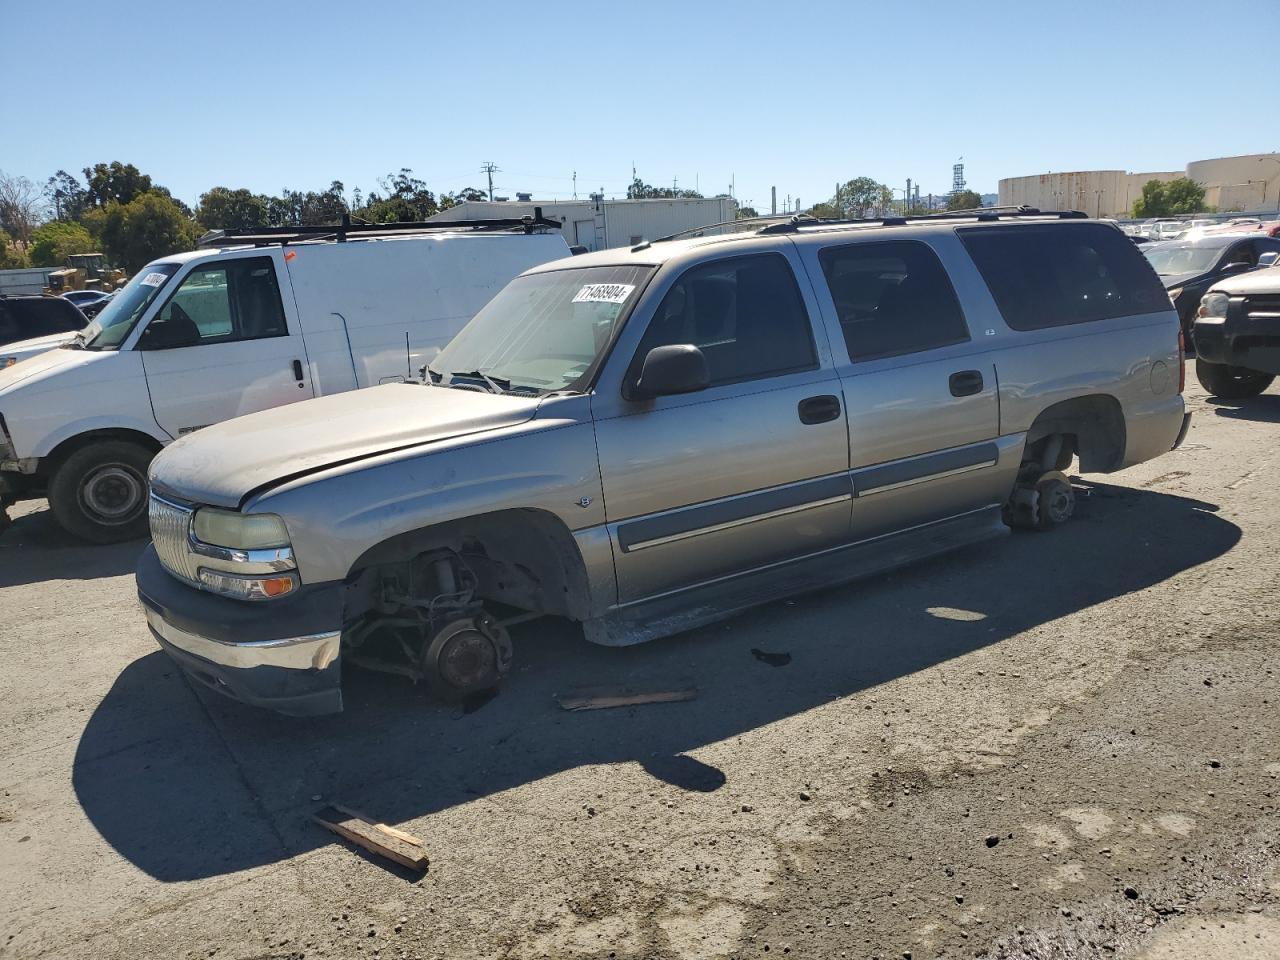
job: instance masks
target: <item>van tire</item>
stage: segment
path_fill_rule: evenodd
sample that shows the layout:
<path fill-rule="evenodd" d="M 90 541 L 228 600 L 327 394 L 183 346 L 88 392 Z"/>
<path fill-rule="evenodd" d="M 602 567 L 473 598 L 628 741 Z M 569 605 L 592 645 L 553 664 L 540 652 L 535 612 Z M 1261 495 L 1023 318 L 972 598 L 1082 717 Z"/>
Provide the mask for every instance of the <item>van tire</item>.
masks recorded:
<path fill-rule="evenodd" d="M 1211 395 L 1226 399 L 1247 399 L 1261 394 L 1275 380 L 1273 375 L 1222 364 L 1209 363 L 1197 357 L 1196 362 L 1196 376 L 1200 383 Z"/>
<path fill-rule="evenodd" d="M 48 498 L 54 517 L 63 528 L 78 538 L 94 543 L 105 544 L 140 538 L 148 533 L 147 469 L 155 453 L 142 445 L 122 440 L 107 440 L 83 447 L 73 452 L 56 467 L 48 486 Z"/>

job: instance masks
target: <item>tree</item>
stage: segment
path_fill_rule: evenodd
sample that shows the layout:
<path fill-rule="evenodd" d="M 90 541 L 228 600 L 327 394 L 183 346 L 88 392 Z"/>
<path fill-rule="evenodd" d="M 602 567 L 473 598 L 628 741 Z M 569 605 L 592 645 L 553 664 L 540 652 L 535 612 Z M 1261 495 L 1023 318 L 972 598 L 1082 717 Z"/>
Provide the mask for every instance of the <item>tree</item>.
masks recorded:
<path fill-rule="evenodd" d="M 11 240 L 8 234 L 0 229 L 0 269 L 16 269 L 29 266 L 29 260 L 25 251 Z"/>
<path fill-rule="evenodd" d="M 440 196 L 439 205 L 440 210 L 448 209 L 463 202 L 487 200 L 487 193 L 477 188 L 467 187 L 453 193 L 445 193 Z"/>
<path fill-rule="evenodd" d="M 1135 219 L 1172 216 L 1202 212 L 1207 209 L 1204 203 L 1205 189 L 1189 177 L 1180 177 L 1166 182 L 1151 180 L 1144 184 L 1141 197 L 1133 204 L 1132 214 Z"/>
<path fill-rule="evenodd" d="M 947 199 L 946 206 L 947 210 L 967 210 L 982 207 L 982 199 L 980 194 L 971 190 L 961 190 L 954 193 Z"/>
<path fill-rule="evenodd" d="M 25 249 L 29 242 L 33 231 L 42 218 L 44 207 L 40 192 L 29 179 L 19 176 L 9 176 L 0 170 L 0 229 Z"/>
<path fill-rule="evenodd" d="M 285 189 L 279 197 L 265 197 L 268 223 L 277 226 L 290 226 L 336 224 L 348 210 L 344 195 L 345 189 L 342 181 L 333 181 L 327 190 L 318 192 L 313 191 L 303 192 Z"/>
<path fill-rule="evenodd" d="M 71 221 L 79 220 L 90 206 L 90 199 L 86 190 L 75 176 L 61 169 L 46 181 L 44 196 L 53 207 L 55 219 Z"/>
<path fill-rule="evenodd" d="M 640 177 L 636 177 L 627 190 L 627 199 L 681 199 L 685 198 L 700 199 L 704 196 L 697 191 L 681 189 L 670 187 L 658 187 L 645 183 Z"/>
<path fill-rule="evenodd" d="M 170 198 L 154 192 L 144 192 L 128 204 L 112 202 L 103 210 L 102 243 L 109 260 L 123 266 L 130 272 L 135 272 L 151 260 L 170 253 L 193 249 L 196 237 L 195 224 L 183 214 L 182 208 Z"/>
<path fill-rule="evenodd" d="M 148 175 L 142 174 L 136 166 L 115 161 L 109 164 L 99 163 L 83 170 L 87 185 L 88 202 L 93 206 L 104 207 L 113 202 L 123 205 L 130 204 L 138 195 L 153 190 L 152 178 Z"/>
<path fill-rule="evenodd" d="M 892 207 L 892 189 L 868 176 L 855 178 L 838 185 L 836 195 L 827 201 L 816 204 L 809 210 L 813 216 L 822 219 L 854 219 L 883 213 Z"/>
<path fill-rule="evenodd" d="M 55 220 L 44 224 L 34 230 L 28 253 L 32 264 L 36 266 L 59 267 L 65 264 L 68 256 L 74 254 L 94 252 L 94 241 L 88 230 L 80 224 L 64 221 Z"/>
<path fill-rule="evenodd" d="M 402 168 L 398 173 L 389 173 L 378 181 L 382 192 L 370 191 L 363 205 L 353 212 L 361 218 L 376 223 L 424 221 L 447 206 L 456 205 L 457 200 L 451 198 L 451 202 L 445 204 L 445 195 L 439 201 L 424 181 L 413 176 L 411 168 Z M 467 187 L 465 192 L 479 196 L 467 198 L 486 198 L 484 194 Z"/>
<path fill-rule="evenodd" d="M 758 217 L 759 215 L 755 208 L 750 206 L 743 206 L 738 208 L 737 215 L 737 219 L 745 219 Z"/>
<path fill-rule="evenodd" d="M 245 230 L 268 224 L 268 201 L 266 197 L 254 194 L 243 188 L 234 189 L 218 186 L 201 195 L 195 217 L 206 230 Z"/>

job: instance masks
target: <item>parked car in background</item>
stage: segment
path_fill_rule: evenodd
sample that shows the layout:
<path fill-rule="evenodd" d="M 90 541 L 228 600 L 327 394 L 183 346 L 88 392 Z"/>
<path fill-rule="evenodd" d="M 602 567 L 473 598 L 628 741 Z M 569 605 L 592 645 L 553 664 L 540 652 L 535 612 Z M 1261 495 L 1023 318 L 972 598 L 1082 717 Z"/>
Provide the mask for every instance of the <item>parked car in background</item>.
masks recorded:
<path fill-rule="evenodd" d="M 1280 277 L 1279 254 L 1268 252 L 1260 258 L 1260 269 L 1243 276 L 1234 276 L 1215 283 L 1202 299 L 1194 325 L 1197 348 L 1196 373 L 1201 384 L 1214 396 L 1238 399 L 1254 396 L 1264 391 L 1280 372 Z"/>
<path fill-rule="evenodd" d="M 1187 226 L 1183 221 L 1175 220 L 1158 220 L 1150 228 L 1148 235 L 1151 239 L 1158 241 L 1173 239 L 1186 230 Z"/>
<path fill-rule="evenodd" d="M 386 225 L 343 229 L 344 242 L 307 238 L 339 232 L 329 227 L 281 235 L 279 231 L 214 239 L 212 248 L 167 256 L 145 266 L 72 341 L 0 373 L 0 510 L 19 499 L 47 496 L 55 518 L 65 529 L 89 541 L 106 542 L 140 536 L 146 532 L 146 470 L 153 455 L 171 440 L 232 417 L 313 397 L 412 378 L 507 281 L 530 267 L 569 254 L 557 221 L 528 220 L 467 221 L 433 232 Z M 67 300 L 49 299 L 75 313 Z"/>
<path fill-rule="evenodd" d="M 432 360 L 423 383 L 402 383 L 316 400 L 219 424 L 173 443 L 152 463 L 151 529 L 136 578 L 147 621 L 160 644 L 195 681 L 245 701 L 300 715 L 339 711 L 344 661 L 425 679 L 449 699 L 491 687 L 509 669 L 513 650 L 502 619 L 512 610 L 569 617 L 596 643 L 622 646 L 676 633 L 775 598 L 836 583 L 1007 532 L 1006 522 L 1048 530 L 1071 516 L 1074 495 L 1064 473 L 1077 455 L 1084 471 L 1111 472 L 1167 453 L 1186 433 L 1178 320 L 1155 274 L 1116 228 L 1083 219 L 995 213 L 870 224 L 791 220 L 744 234 L 642 243 L 542 265 L 513 280 Z"/>
<path fill-rule="evenodd" d="M 0 371 L 12 366 L 19 361 L 54 347 L 68 339 L 88 322 L 83 313 L 72 303 L 59 297 L 49 297 L 37 295 L 0 295 Z"/>
<path fill-rule="evenodd" d="M 1261 236 L 1244 236 L 1232 234 L 1204 236 L 1194 241 L 1172 241 L 1147 245 L 1142 250 L 1165 286 L 1179 316 L 1190 346 L 1193 336 L 1192 325 L 1202 296 L 1216 282 L 1227 276 L 1255 269 L 1262 254 L 1280 251 L 1280 239 Z"/>
<path fill-rule="evenodd" d="M 101 311 L 114 295 L 114 291 L 107 292 L 96 290 L 74 290 L 61 294 L 62 298 L 66 299 L 76 305 L 86 317 L 91 318 Z"/>
<path fill-rule="evenodd" d="M 1280 237 L 1280 220 L 1263 220 L 1251 219 L 1238 222 L 1234 221 L 1228 225 L 1217 227 L 1207 231 L 1207 235 L 1232 233 L 1233 234 L 1259 234 L 1272 237 Z"/>

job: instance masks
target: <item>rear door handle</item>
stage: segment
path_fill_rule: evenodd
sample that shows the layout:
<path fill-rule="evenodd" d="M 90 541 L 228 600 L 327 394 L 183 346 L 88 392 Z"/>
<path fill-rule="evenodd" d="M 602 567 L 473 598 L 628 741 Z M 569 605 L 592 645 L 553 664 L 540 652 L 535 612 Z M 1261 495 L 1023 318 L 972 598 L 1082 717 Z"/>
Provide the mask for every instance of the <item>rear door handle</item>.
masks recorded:
<path fill-rule="evenodd" d="M 801 400 L 798 405 L 798 412 L 800 420 L 803 424 L 810 425 L 832 421 L 840 416 L 841 410 L 839 399 L 833 395 L 822 395 Z"/>
<path fill-rule="evenodd" d="M 292 367 L 295 378 L 301 387 L 304 378 L 302 362 L 296 358 L 292 362 Z"/>
<path fill-rule="evenodd" d="M 981 371 L 975 370 L 968 370 L 954 373 L 949 377 L 949 385 L 950 393 L 955 397 L 961 397 L 973 395 L 982 392 L 984 381 Z"/>

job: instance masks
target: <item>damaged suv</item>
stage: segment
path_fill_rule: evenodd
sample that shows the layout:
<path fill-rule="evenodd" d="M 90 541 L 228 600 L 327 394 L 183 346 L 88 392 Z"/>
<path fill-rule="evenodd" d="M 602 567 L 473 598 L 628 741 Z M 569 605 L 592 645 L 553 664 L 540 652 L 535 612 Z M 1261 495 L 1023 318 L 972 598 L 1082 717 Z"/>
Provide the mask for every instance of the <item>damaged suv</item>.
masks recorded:
<path fill-rule="evenodd" d="M 1041 214 L 1021 208 L 940 217 L 847 222 L 794 219 L 738 233 L 644 243 L 541 265 L 512 280 L 422 371 L 421 380 L 326 397 L 218 424 L 172 443 L 152 463 L 150 517 L 154 541 L 141 560 L 136 579 L 148 622 L 159 642 L 193 678 L 243 701 L 298 715 L 340 710 L 343 665 L 368 665 L 427 680 L 440 696 L 453 698 L 494 685 L 512 664 L 511 622 L 544 613 L 578 621 L 591 642 L 621 646 L 683 631 L 772 599 L 844 581 L 1007 532 L 1009 525 L 1049 528 L 1070 517 L 1074 497 L 1064 472 L 1078 455 L 1083 471 L 1111 472 L 1158 456 L 1179 444 L 1186 430 L 1179 321 L 1153 270 L 1119 230 L 1076 214 Z"/>

